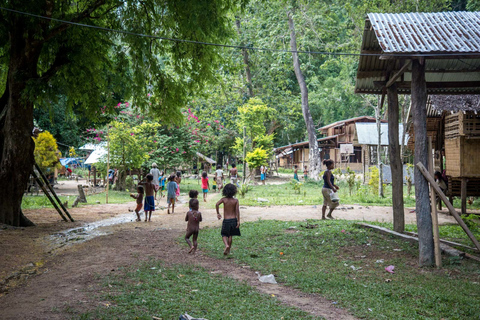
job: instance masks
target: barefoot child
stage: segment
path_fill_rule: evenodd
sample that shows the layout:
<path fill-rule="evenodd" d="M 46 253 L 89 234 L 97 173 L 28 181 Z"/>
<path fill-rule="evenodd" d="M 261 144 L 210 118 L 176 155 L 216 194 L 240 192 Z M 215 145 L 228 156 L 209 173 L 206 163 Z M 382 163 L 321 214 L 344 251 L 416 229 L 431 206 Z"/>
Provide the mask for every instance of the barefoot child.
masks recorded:
<path fill-rule="evenodd" d="M 147 219 L 147 215 L 148 217 L 148 221 L 152 221 L 151 220 L 152 211 L 155 211 L 155 201 L 154 197 L 155 191 L 155 186 L 153 183 L 153 175 L 149 173 L 146 176 L 139 184 L 144 186 L 146 195 L 144 204 L 145 220 L 146 223 Z"/>
<path fill-rule="evenodd" d="M 207 194 L 210 189 L 209 185 L 208 176 L 206 171 L 203 171 L 202 174 L 201 182 L 202 184 L 203 198 L 204 202 L 206 202 Z"/>
<path fill-rule="evenodd" d="M 220 220 L 222 217 L 219 212 L 219 207 L 223 202 L 224 208 L 224 218 L 222 226 L 221 234 L 225 245 L 224 255 L 228 255 L 230 252 L 232 244 L 232 236 L 241 236 L 239 226 L 240 226 L 240 222 L 239 201 L 233 197 L 237 194 L 237 187 L 231 183 L 226 185 L 223 189 L 222 194 L 224 197 L 217 202 L 216 205 L 217 218 Z"/>
<path fill-rule="evenodd" d="M 197 246 L 197 239 L 199 231 L 199 224 L 202 220 L 201 212 L 198 211 L 199 207 L 199 202 L 197 198 L 192 198 L 189 202 L 189 206 L 191 210 L 188 211 L 184 220 L 187 221 L 187 229 L 185 239 L 187 243 L 190 247 L 189 253 L 195 253 Z M 193 245 L 189 238 L 193 235 Z"/>
<path fill-rule="evenodd" d="M 168 206 L 167 213 L 170 214 L 170 205 L 172 205 L 172 214 L 174 213 L 174 209 L 176 197 L 176 191 L 178 187 L 177 183 L 173 180 L 175 180 L 175 175 L 171 175 L 168 179 L 167 190 L 167 200 Z"/>
<path fill-rule="evenodd" d="M 164 172 L 165 171 L 161 171 L 159 179 L 159 187 L 161 198 L 165 197 L 164 196 L 163 192 L 165 189 L 165 182 L 167 178 Z"/>
<path fill-rule="evenodd" d="M 137 206 L 135 210 L 137 217 L 136 221 L 141 221 L 139 212 L 142 208 L 142 204 L 144 196 L 144 189 L 141 185 L 137 186 L 137 195 L 131 194 L 129 195 L 133 198 L 136 199 Z"/>
<path fill-rule="evenodd" d="M 199 198 L 198 197 L 199 192 L 196 190 L 190 190 L 189 192 L 189 196 L 190 200 L 195 199 Z M 193 208 L 189 207 L 189 211 L 193 210 L 191 209 Z"/>
<path fill-rule="evenodd" d="M 217 185 L 216 178 L 214 177 L 212 182 L 212 186 L 213 192 L 215 192 L 216 194 L 217 190 Z"/>
<path fill-rule="evenodd" d="M 307 166 L 304 166 L 304 170 L 303 173 L 304 177 L 304 181 L 307 181 L 308 175 L 308 171 Z"/>

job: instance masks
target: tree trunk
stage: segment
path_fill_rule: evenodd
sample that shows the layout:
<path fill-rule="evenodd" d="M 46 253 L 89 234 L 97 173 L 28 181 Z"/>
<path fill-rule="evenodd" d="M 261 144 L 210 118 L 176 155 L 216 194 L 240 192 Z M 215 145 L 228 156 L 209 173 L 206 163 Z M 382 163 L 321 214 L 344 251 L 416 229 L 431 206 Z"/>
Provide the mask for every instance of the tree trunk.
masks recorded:
<path fill-rule="evenodd" d="M 392 193 L 393 215 L 393 223 L 394 231 L 399 232 L 404 232 L 404 213 L 403 190 L 403 167 L 401 158 L 401 154 L 399 142 L 399 117 L 398 94 L 396 84 L 394 84 L 387 89 L 388 103 L 388 126 L 389 148 L 389 156 L 391 169 L 392 183 Z"/>
<path fill-rule="evenodd" d="M 312 117 L 310 113 L 308 102 L 308 91 L 305 80 L 300 68 L 300 63 L 297 51 L 296 35 L 291 11 L 287 13 L 290 32 L 291 35 L 290 44 L 292 52 L 294 69 L 301 93 L 301 102 L 303 115 L 308 133 L 309 147 L 309 166 L 308 170 L 310 179 L 318 180 L 321 169 L 321 162 L 316 131 Z"/>
<path fill-rule="evenodd" d="M 34 164 L 34 143 L 31 137 L 33 126 L 33 102 L 22 96 L 29 80 L 36 78 L 38 58 L 41 50 L 41 45 L 35 47 L 29 44 L 34 42 L 24 32 L 24 23 L 21 17 L 13 17 L 12 26 L 9 34 L 10 40 L 9 66 L 5 91 L 0 101 L 0 186 L 0 223 L 16 226 L 29 226 L 34 224 L 22 214 L 21 205 L 24 191 Z"/>
<path fill-rule="evenodd" d="M 254 97 L 252 79 L 251 74 L 248 56 L 248 50 L 244 48 L 242 51 L 243 58 L 245 71 L 247 80 L 247 85 L 249 96 L 250 97 Z M 241 36 L 240 20 L 237 17 L 236 22 L 237 31 L 240 38 Z M 244 46 L 244 42 L 242 40 L 241 45 Z"/>
<path fill-rule="evenodd" d="M 414 151 L 415 164 L 421 162 L 427 169 L 428 163 L 426 115 L 426 103 L 427 97 L 425 75 L 425 65 L 424 61 L 412 60 L 412 80 L 411 85 L 412 109 L 415 137 L 415 153 Z M 430 211 L 429 190 L 427 181 L 416 166 L 414 172 L 417 224 L 419 237 L 419 262 L 420 266 L 432 266 L 434 263 L 434 249 L 432 223 Z"/>

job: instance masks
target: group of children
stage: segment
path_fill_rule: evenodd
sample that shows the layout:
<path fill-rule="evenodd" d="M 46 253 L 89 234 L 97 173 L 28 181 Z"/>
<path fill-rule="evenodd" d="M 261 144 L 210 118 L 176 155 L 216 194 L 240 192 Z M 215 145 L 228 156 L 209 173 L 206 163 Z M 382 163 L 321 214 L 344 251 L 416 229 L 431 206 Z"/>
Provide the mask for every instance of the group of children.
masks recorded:
<path fill-rule="evenodd" d="M 231 249 L 233 236 L 240 236 L 240 216 L 238 199 L 234 198 L 237 192 L 237 187 L 230 183 L 223 187 L 222 193 L 223 198 L 218 201 L 216 205 L 217 218 L 220 220 L 222 217 L 219 211 L 219 207 L 222 203 L 224 207 L 224 219 L 221 232 L 222 238 L 225 246 L 224 255 L 228 255 Z M 140 212 L 145 193 L 144 207 L 145 217 L 145 221 L 151 221 L 152 212 L 155 211 L 155 198 L 157 190 L 160 190 L 154 182 L 154 175 L 150 173 L 139 182 L 136 195 L 132 194 L 130 196 L 136 200 L 137 205 L 135 211 L 137 217 L 136 221 L 141 221 L 140 216 Z M 194 190 L 190 190 L 189 195 L 189 209 L 186 215 L 185 220 L 187 224 L 185 239 L 190 248 L 189 253 L 195 253 L 197 246 L 197 241 L 199 230 L 199 225 L 202 220 L 202 215 L 199 211 L 198 191 Z M 172 214 L 174 213 L 175 201 L 179 193 L 179 184 L 181 180 L 181 176 L 173 174 L 169 176 L 167 186 L 167 198 L 168 206 L 167 213 L 170 214 L 170 205 L 172 205 Z M 205 202 L 209 188 L 207 172 L 202 172 L 202 183 L 203 197 Z M 163 187 L 160 194 L 163 198 Z M 163 179 L 163 171 L 159 177 Z M 180 181 L 175 179 L 180 177 Z M 192 241 L 189 240 L 192 236 Z"/>

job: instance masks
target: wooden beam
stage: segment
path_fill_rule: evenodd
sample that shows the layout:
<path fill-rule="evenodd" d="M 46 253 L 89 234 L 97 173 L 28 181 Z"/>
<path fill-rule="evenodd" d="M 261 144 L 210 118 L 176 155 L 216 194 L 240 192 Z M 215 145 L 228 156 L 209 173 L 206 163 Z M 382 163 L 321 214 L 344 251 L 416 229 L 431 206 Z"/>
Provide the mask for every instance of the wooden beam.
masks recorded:
<path fill-rule="evenodd" d="M 436 195 L 434 191 L 432 186 L 430 186 L 431 213 L 432 219 L 433 233 L 434 243 L 435 263 L 437 268 L 441 268 L 442 264 L 440 246 L 439 238 L 438 215 L 437 210 Z M 430 175 L 434 176 L 434 162 L 432 154 L 432 137 L 428 137 L 428 157 L 429 171 Z"/>
<path fill-rule="evenodd" d="M 391 86 L 407 69 L 410 65 L 412 60 L 407 60 L 407 62 L 402 66 L 400 70 L 391 77 L 390 78 L 386 84 L 386 86 L 387 88 Z"/>
<path fill-rule="evenodd" d="M 467 178 L 462 178 L 461 181 L 461 213 L 462 215 L 466 215 L 466 208 L 467 202 L 466 204 L 467 196 Z"/>
<path fill-rule="evenodd" d="M 421 163 L 417 163 L 416 166 L 423 175 L 428 181 L 442 200 L 446 205 L 450 212 L 454 217 L 462 228 L 466 233 L 472 241 L 478 250 L 480 250 L 480 244 L 473 234 L 471 232 L 464 222 L 458 214 L 452 205 L 433 178 L 428 172 L 424 165 Z"/>
<path fill-rule="evenodd" d="M 480 89 L 480 81 L 467 81 L 465 82 L 426 82 L 427 89 L 441 89 L 462 88 L 475 88 L 478 92 Z M 412 87 L 412 82 L 405 81 L 403 82 L 397 82 L 397 89 L 408 89 Z M 387 86 L 387 81 L 373 81 L 374 86 L 382 88 Z"/>
<path fill-rule="evenodd" d="M 427 74 L 457 74 L 472 73 L 476 73 L 480 72 L 480 68 L 474 68 L 476 69 L 471 69 L 449 70 L 440 69 L 430 70 L 425 70 L 426 75 Z M 385 75 L 385 70 L 370 70 L 366 71 L 357 71 L 357 79 L 361 79 L 379 77 L 384 77 Z M 410 73 L 411 71 L 406 70 L 405 73 Z M 399 72 L 395 70 L 394 72 Z"/>
<path fill-rule="evenodd" d="M 428 159 L 427 132 L 426 123 L 426 110 L 427 94 L 425 78 L 425 64 L 418 60 L 412 60 L 412 77 L 411 90 L 412 112 L 415 136 L 415 146 L 414 155 L 415 163 L 420 163 L 427 167 Z M 414 172 L 417 226 L 419 235 L 419 262 L 420 266 L 432 266 L 434 263 L 434 249 L 432 223 L 430 208 L 429 189 L 428 184 L 419 169 L 415 169 Z"/>
<path fill-rule="evenodd" d="M 401 158 L 399 140 L 399 113 L 398 94 L 395 82 L 394 84 L 387 88 L 388 102 L 388 127 L 389 149 L 389 156 L 391 169 L 392 183 L 392 194 L 393 216 L 393 227 L 396 232 L 404 232 L 405 222 L 404 212 L 403 189 L 403 168 Z"/>

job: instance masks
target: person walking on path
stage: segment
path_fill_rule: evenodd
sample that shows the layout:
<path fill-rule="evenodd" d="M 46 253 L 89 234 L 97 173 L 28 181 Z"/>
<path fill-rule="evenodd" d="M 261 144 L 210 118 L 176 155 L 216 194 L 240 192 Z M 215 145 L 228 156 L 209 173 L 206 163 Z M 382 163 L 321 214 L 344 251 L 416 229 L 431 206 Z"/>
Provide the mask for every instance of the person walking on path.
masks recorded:
<path fill-rule="evenodd" d="M 232 164 L 232 167 L 229 172 L 229 176 L 232 184 L 237 185 L 235 186 L 239 187 L 238 180 L 238 171 L 236 167 L 236 164 Z"/>
<path fill-rule="evenodd" d="M 299 181 L 298 174 L 298 167 L 296 164 L 294 167 L 294 180 Z"/>
<path fill-rule="evenodd" d="M 167 191 L 167 201 L 168 205 L 167 209 L 167 213 L 170 214 L 170 206 L 172 206 L 172 213 L 173 215 L 174 211 L 176 196 L 176 191 L 178 187 L 177 183 L 175 181 L 175 177 L 176 176 L 172 175 L 168 178 Z"/>
<path fill-rule="evenodd" d="M 136 222 L 137 221 L 141 221 L 140 214 L 140 210 L 142 209 L 144 196 L 144 190 L 143 186 L 139 186 L 141 185 L 137 186 L 137 193 L 136 195 L 132 194 L 129 195 L 136 200 L 137 207 L 135 208 L 135 212 L 137 216 Z"/>
<path fill-rule="evenodd" d="M 153 177 L 153 182 L 155 190 L 155 194 L 154 199 L 157 200 L 157 193 L 159 189 L 160 185 L 159 184 L 159 177 L 161 176 L 161 172 L 160 171 L 157 167 L 157 165 L 154 161 L 154 163 L 152 163 L 152 167 L 150 171 L 150 175 L 151 173 Z"/>
<path fill-rule="evenodd" d="M 154 194 L 155 190 L 153 180 L 153 175 L 149 173 L 149 174 L 145 175 L 147 176 L 138 184 L 144 186 L 146 195 L 144 203 L 145 221 L 146 222 L 147 222 L 147 218 L 148 216 L 148 221 L 152 221 L 151 220 L 152 211 L 155 211 L 155 205 Z"/>
<path fill-rule="evenodd" d="M 182 180 L 181 175 L 181 171 L 177 171 L 176 174 L 175 181 L 177 184 L 176 197 L 176 201 L 178 201 L 178 197 L 180 194 L 180 184 Z"/>
<path fill-rule="evenodd" d="M 327 168 L 323 176 L 324 184 L 322 191 L 323 198 L 322 215 L 322 219 L 324 220 L 326 219 L 325 215 L 327 206 L 329 207 L 329 212 L 326 218 L 334 219 L 332 215 L 333 210 L 339 205 L 339 201 L 332 201 L 331 196 L 333 193 L 338 191 L 339 187 L 334 184 L 334 176 L 331 171 L 334 167 L 334 162 L 330 159 L 322 161 Z"/>
<path fill-rule="evenodd" d="M 262 165 L 260 168 L 261 177 L 261 181 L 263 185 L 265 185 L 266 171 L 266 167 Z"/>
<path fill-rule="evenodd" d="M 216 204 L 217 219 L 218 217 L 219 221 L 222 217 L 219 211 L 219 207 L 222 203 L 224 206 L 224 213 L 223 217 L 224 219 L 222 225 L 221 234 L 225 247 L 224 251 L 224 255 L 228 255 L 230 252 L 232 244 L 232 236 L 241 236 L 240 229 L 239 230 L 240 222 L 240 218 L 239 203 L 238 199 L 234 198 L 237 192 L 236 186 L 232 184 L 227 184 L 222 191 L 223 198 L 218 201 Z"/>
<path fill-rule="evenodd" d="M 191 198 L 189 204 L 190 210 L 186 214 L 185 220 L 187 223 L 187 229 L 185 239 L 190 248 L 189 253 L 194 254 L 197 249 L 198 243 L 197 245 L 197 241 L 199 230 L 199 225 L 202 220 L 201 212 L 199 212 L 199 201 L 195 198 Z M 193 238 L 193 245 L 190 239 L 191 235 Z"/>
<path fill-rule="evenodd" d="M 222 168 L 221 164 L 217 165 L 217 169 L 215 172 L 215 177 L 217 184 L 218 189 L 219 191 L 222 190 L 223 186 L 223 182 L 224 174 Z"/>
<path fill-rule="evenodd" d="M 206 171 L 204 171 L 202 172 L 201 185 L 202 183 L 203 199 L 205 203 L 206 201 L 208 192 L 210 189 L 208 176 Z"/>

